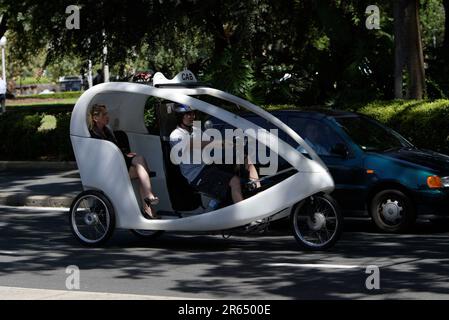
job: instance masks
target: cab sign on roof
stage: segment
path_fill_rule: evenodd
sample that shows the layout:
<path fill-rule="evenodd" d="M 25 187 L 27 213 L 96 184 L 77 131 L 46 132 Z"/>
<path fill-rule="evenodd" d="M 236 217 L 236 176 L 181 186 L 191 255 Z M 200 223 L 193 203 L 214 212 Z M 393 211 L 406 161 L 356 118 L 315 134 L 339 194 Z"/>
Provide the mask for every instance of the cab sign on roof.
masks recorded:
<path fill-rule="evenodd" d="M 174 79 L 170 80 L 169 80 L 161 73 L 160 72 L 156 73 L 153 79 L 153 85 L 156 86 L 156 85 L 171 84 L 193 83 L 194 83 L 198 82 L 195 76 L 191 71 L 187 70 L 180 72 Z"/>

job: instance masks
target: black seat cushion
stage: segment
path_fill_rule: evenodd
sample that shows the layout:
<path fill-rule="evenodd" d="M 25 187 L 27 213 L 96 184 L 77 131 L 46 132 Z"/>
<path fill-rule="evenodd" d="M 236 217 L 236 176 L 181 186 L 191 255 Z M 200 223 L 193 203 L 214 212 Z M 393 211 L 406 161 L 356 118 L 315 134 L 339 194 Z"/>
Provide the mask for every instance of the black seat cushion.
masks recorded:
<path fill-rule="evenodd" d="M 165 166 L 166 182 L 172 206 L 175 211 L 192 211 L 197 209 L 202 206 L 201 195 L 196 192 L 188 183 L 187 179 L 182 174 L 178 165 L 172 164 L 170 157 L 171 147 L 169 141 L 169 135 L 177 128 L 177 123 L 175 115 L 172 111 L 173 103 L 169 102 L 170 103 L 160 104 L 156 107 L 156 116 L 160 125 L 160 132 L 164 162 Z"/>
<path fill-rule="evenodd" d="M 122 152 L 126 154 L 132 152 L 130 151 L 130 147 L 129 140 L 127 134 L 123 131 L 114 131 L 114 134 L 118 143 L 118 145 Z"/>
<path fill-rule="evenodd" d="M 163 141 L 162 143 L 164 156 L 164 160 L 166 171 L 166 180 L 171 202 L 173 209 L 177 211 L 190 211 L 195 210 L 202 205 L 201 195 L 196 192 L 188 183 L 187 179 L 183 176 L 178 165 L 173 164 L 170 159 L 170 152 L 171 148 L 169 142 Z"/>

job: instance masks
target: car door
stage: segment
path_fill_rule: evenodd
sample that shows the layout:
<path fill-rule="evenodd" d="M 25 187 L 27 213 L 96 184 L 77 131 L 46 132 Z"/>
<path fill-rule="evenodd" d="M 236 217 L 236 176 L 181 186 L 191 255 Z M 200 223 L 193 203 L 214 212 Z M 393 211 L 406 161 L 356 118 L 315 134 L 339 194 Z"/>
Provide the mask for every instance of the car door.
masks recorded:
<path fill-rule="evenodd" d="M 345 212 L 345 216 L 359 216 L 365 214 L 365 195 L 367 188 L 365 184 L 365 179 L 366 173 L 364 169 L 362 160 L 351 148 L 351 144 L 343 139 L 339 133 L 332 127 L 332 123 L 325 118 L 310 118 L 298 116 L 289 116 L 287 120 L 288 125 L 300 135 L 314 150 L 320 157 L 327 166 L 334 180 L 336 188 L 333 195 Z"/>

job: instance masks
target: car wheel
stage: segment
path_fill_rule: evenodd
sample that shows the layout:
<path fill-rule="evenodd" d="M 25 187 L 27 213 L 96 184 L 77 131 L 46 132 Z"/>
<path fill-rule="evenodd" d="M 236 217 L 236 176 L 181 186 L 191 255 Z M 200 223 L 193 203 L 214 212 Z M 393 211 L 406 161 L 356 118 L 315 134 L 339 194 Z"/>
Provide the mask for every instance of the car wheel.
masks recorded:
<path fill-rule="evenodd" d="M 72 203 L 69 213 L 69 220 L 72 233 L 81 244 L 93 247 L 102 245 L 111 237 L 115 227 L 115 215 L 113 207 L 110 201 L 103 193 L 96 191 L 85 191 L 78 195 Z"/>
<path fill-rule="evenodd" d="M 385 190 L 378 193 L 372 200 L 370 209 L 372 217 L 377 227 L 386 232 L 395 233 L 399 233 L 407 231 L 413 226 L 416 220 L 416 214 L 412 202 L 409 197 L 402 192 L 401 191 L 392 189 L 393 190 Z"/>

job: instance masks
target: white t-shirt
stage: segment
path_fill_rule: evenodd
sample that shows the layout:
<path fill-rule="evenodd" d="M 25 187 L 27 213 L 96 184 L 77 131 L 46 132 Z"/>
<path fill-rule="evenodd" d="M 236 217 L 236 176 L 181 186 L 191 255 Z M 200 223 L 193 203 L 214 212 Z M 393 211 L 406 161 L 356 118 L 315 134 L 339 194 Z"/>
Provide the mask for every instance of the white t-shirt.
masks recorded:
<path fill-rule="evenodd" d="M 0 94 L 6 94 L 7 90 L 6 82 L 2 79 L 0 79 Z"/>
<path fill-rule="evenodd" d="M 191 146 L 190 148 L 191 139 L 199 139 L 201 142 L 201 136 L 206 139 L 210 139 L 206 134 L 202 132 L 200 128 L 193 127 L 192 133 L 178 126 L 170 135 L 170 144 L 172 148 L 173 153 L 183 159 L 179 164 L 181 172 L 186 179 L 187 179 L 189 183 L 193 182 L 199 175 L 206 165 L 203 160 L 201 156 L 201 149 L 197 150 L 199 158 L 194 160 L 194 155 L 195 151 L 191 153 Z"/>

